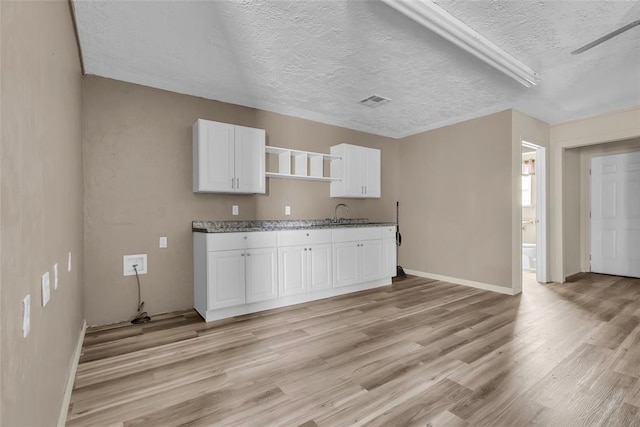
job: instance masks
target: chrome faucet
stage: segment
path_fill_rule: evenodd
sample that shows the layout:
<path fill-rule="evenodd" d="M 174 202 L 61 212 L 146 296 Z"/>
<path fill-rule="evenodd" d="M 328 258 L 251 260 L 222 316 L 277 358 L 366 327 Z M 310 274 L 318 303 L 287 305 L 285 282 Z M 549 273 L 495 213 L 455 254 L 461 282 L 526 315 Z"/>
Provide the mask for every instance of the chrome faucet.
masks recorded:
<path fill-rule="evenodd" d="M 340 203 L 336 205 L 334 209 L 334 216 L 332 222 L 336 223 L 338 222 L 337 211 L 340 206 L 341 208 L 341 206 L 346 208 L 347 214 L 349 211 L 349 206 L 343 203 Z"/>

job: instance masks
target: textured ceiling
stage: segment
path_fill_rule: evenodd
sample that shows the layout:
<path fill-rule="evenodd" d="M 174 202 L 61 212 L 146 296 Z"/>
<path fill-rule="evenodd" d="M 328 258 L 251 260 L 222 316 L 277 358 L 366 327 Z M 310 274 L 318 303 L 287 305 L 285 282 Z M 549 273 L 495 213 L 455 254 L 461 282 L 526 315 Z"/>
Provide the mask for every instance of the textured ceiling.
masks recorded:
<path fill-rule="evenodd" d="M 513 107 L 547 122 L 554 123 L 640 104 L 640 26 L 578 56 L 570 52 L 640 17 L 640 1 L 468 1 L 440 0 L 435 3 L 540 74 L 540 85 L 528 89 L 379 1 L 259 1 L 73 1 L 86 73 L 291 115 L 391 137 L 401 137 Z M 391 102 L 373 109 L 357 102 L 374 93 L 390 98 Z"/>

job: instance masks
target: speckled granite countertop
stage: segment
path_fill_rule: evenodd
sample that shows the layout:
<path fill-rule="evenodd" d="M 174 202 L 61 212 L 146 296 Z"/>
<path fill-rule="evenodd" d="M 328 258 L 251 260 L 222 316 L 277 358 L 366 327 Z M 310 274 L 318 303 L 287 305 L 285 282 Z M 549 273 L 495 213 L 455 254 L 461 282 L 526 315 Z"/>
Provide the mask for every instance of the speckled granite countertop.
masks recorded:
<path fill-rule="evenodd" d="M 337 223 L 333 223 L 330 219 L 316 220 L 259 220 L 237 221 L 208 221 L 198 220 L 192 222 L 192 228 L 193 232 L 214 233 L 261 231 L 296 230 L 306 229 L 329 228 L 371 227 L 384 226 L 394 226 L 397 224 L 391 222 L 377 223 L 371 223 L 367 218 L 358 218 L 354 219 L 342 219 Z"/>

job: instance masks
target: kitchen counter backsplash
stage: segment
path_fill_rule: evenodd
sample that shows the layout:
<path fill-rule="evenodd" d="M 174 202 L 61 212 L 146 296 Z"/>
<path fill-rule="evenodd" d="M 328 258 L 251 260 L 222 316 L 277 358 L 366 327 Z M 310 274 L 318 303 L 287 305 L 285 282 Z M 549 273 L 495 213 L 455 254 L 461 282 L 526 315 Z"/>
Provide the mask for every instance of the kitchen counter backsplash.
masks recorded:
<path fill-rule="evenodd" d="M 394 226 L 397 224 L 388 222 L 382 223 L 370 223 L 367 218 L 356 218 L 352 219 L 342 219 L 335 223 L 328 219 L 298 220 L 265 220 L 225 221 L 209 221 L 197 220 L 192 222 L 192 230 L 195 232 L 216 233 L 235 232 L 258 231 L 297 230 L 302 229 L 325 228 L 336 228 L 374 226 Z"/>

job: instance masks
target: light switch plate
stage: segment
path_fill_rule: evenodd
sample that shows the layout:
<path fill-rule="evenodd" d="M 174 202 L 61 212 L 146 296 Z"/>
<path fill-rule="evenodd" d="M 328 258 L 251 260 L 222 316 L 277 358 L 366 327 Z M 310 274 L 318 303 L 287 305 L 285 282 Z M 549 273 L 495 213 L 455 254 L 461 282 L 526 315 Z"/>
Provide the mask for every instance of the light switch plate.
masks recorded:
<path fill-rule="evenodd" d="M 167 248 L 168 244 L 168 240 L 167 237 L 160 237 L 159 240 L 159 247 L 162 248 Z"/>
<path fill-rule="evenodd" d="M 291 215 L 291 207 L 289 206 L 285 206 L 285 215 Z"/>
<path fill-rule="evenodd" d="M 232 215 L 239 215 L 239 206 L 237 205 L 232 205 Z"/>
<path fill-rule="evenodd" d="M 58 289 L 59 280 L 58 277 L 58 265 L 56 262 L 54 265 L 54 289 Z"/>
<path fill-rule="evenodd" d="M 27 337 L 30 330 L 30 296 L 29 294 L 25 296 L 22 302 L 23 308 L 23 317 L 22 326 L 23 338 Z"/>
<path fill-rule="evenodd" d="M 49 301 L 50 299 L 50 277 L 49 272 L 47 272 L 43 275 L 42 276 L 41 280 L 42 294 L 42 306 L 45 307 Z"/>

